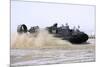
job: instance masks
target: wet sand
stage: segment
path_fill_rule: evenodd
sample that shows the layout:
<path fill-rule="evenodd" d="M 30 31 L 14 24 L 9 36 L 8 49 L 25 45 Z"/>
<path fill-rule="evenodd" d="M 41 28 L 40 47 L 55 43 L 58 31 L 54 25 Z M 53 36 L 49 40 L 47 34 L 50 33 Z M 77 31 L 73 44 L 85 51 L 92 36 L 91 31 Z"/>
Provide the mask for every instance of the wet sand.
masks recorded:
<path fill-rule="evenodd" d="M 44 31 L 40 32 L 39 31 L 38 35 L 36 34 L 29 36 L 25 36 L 28 34 L 21 35 L 23 36 L 16 35 L 15 40 L 14 38 L 11 44 L 11 66 L 17 66 L 22 65 L 20 66 L 30 65 L 28 66 L 33 65 L 37 65 L 52 64 L 70 63 L 83 62 L 94 62 L 95 60 L 95 39 L 90 39 L 86 42 L 88 43 L 78 44 L 72 44 L 67 41 L 61 40 L 60 38 L 56 38 L 54 37 L 50 34 L 47 33 L 49 32 Z"/>

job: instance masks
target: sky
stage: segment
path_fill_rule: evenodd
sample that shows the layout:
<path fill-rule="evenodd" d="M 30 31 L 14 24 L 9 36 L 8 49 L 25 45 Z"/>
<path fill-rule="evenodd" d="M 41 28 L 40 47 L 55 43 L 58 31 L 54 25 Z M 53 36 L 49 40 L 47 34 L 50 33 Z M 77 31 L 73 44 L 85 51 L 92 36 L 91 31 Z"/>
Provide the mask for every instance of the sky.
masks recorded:
<path fill-rule="evenodd" d="M 80 26 L 80 30 L 86 32 L 87 34 L 91 34 L 95 33 L 95 22 L 96 24 L 95 19 L 95 6 L 91 5 L 93 6 L 87 5 L 79 5 L 65 4 L 49 3 L 36 2 L 32 2 L 16 1 L 11 1 L 11 32 L 16 32 L 17 28 L 18 25 L 22 24 L 26 24 L 28 28 L 28 29 L 32 26 L 37 26 L 37 25 L 41 28 L 45 28 L 45 27 L 53 25 L 54 23 L 58 23 L 58 26 L 62 26 L 60 25 L 68 23 L 71 29 L 72 28 L 74 27 L 72 26 L 76 26 L 77 28 L 78 24 Z"/>

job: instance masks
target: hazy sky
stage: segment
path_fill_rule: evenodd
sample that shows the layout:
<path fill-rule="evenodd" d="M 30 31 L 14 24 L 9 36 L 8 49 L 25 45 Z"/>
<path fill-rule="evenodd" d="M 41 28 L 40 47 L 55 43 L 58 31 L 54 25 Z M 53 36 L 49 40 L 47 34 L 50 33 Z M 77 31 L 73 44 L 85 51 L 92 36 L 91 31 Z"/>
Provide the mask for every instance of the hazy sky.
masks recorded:
<path fill-rule="evenodd" d="M 95 31 L 95 6 L 78 5 L 60 4 L 48 3 L 32 2 L 15 1 L 11 1 L 11 31 L 14 32 L 16 31 L 18 25 L 22 24 L 26 24 L 28 26 L 28 30 L 31 26 L 35 26 L 37 25 L 41 27 L 42 28 L 49 26 L 50 26 L 56 22 L 60 25 L 59 26 L 62 24 L 64 24 L 68 23 L 71 27 L 72 28 L 74 26 L 80 25 L 81 28 L 79 29 L 87 33 L 91 33 Z"/>

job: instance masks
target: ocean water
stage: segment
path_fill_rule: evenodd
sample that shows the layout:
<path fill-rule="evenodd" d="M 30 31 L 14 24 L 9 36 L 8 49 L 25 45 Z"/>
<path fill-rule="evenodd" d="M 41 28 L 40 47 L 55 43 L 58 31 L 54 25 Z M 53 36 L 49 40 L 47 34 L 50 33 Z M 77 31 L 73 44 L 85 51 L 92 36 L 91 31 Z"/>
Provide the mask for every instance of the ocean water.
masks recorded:
<path fill-rule="evenodd" d="M 95 39 L 89 39 L 87 42 L 89 43 L 81 44 L 72 44 L 67 41 L 61 40 L 63 39 L 53 37 L 53 35 L 49 34 L 47 31 L 43 30 L 37 33 L 33 34 L 31 34 L 31 35 L 27 33 L 28 34 L 24 34 L 20 35 L 16 33 L 12 35 L 11 40 L 11 47 L 10 56 L 11 62 L 11 66 L 24 66 L 39 65 L 52 64 L 56 64 L 73 63 L 90 62 L 94 62 L 95 60 Z"/>

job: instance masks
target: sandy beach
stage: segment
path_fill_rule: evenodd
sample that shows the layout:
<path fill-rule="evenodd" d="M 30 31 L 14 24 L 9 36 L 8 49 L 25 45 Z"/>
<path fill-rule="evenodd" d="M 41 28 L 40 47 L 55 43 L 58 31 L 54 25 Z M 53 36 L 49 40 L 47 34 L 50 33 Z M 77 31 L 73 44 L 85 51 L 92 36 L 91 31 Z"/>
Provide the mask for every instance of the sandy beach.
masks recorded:
<path fill-rule="evenodd" d="M 10 56 L 11 60 L 11 66 L 22 66 L 29 65 L 27 66 L 33 65 L 37 65 L 52 64 L 59 64 L 70 63 L 85 62 L 94 62 L 95 60 L 95 39 L 90 39 L 86 42 L 88 43 L 78 44 L 71 44 L 70 42 L 63 40 L 62 39 L 53 37 L 54 36 L 45 31 L 41 31 L 38 33 L 30 35 L 26 34 L 20 35 L 17 34 L 13 36 L 12 35 L 11 46 Z"/>

